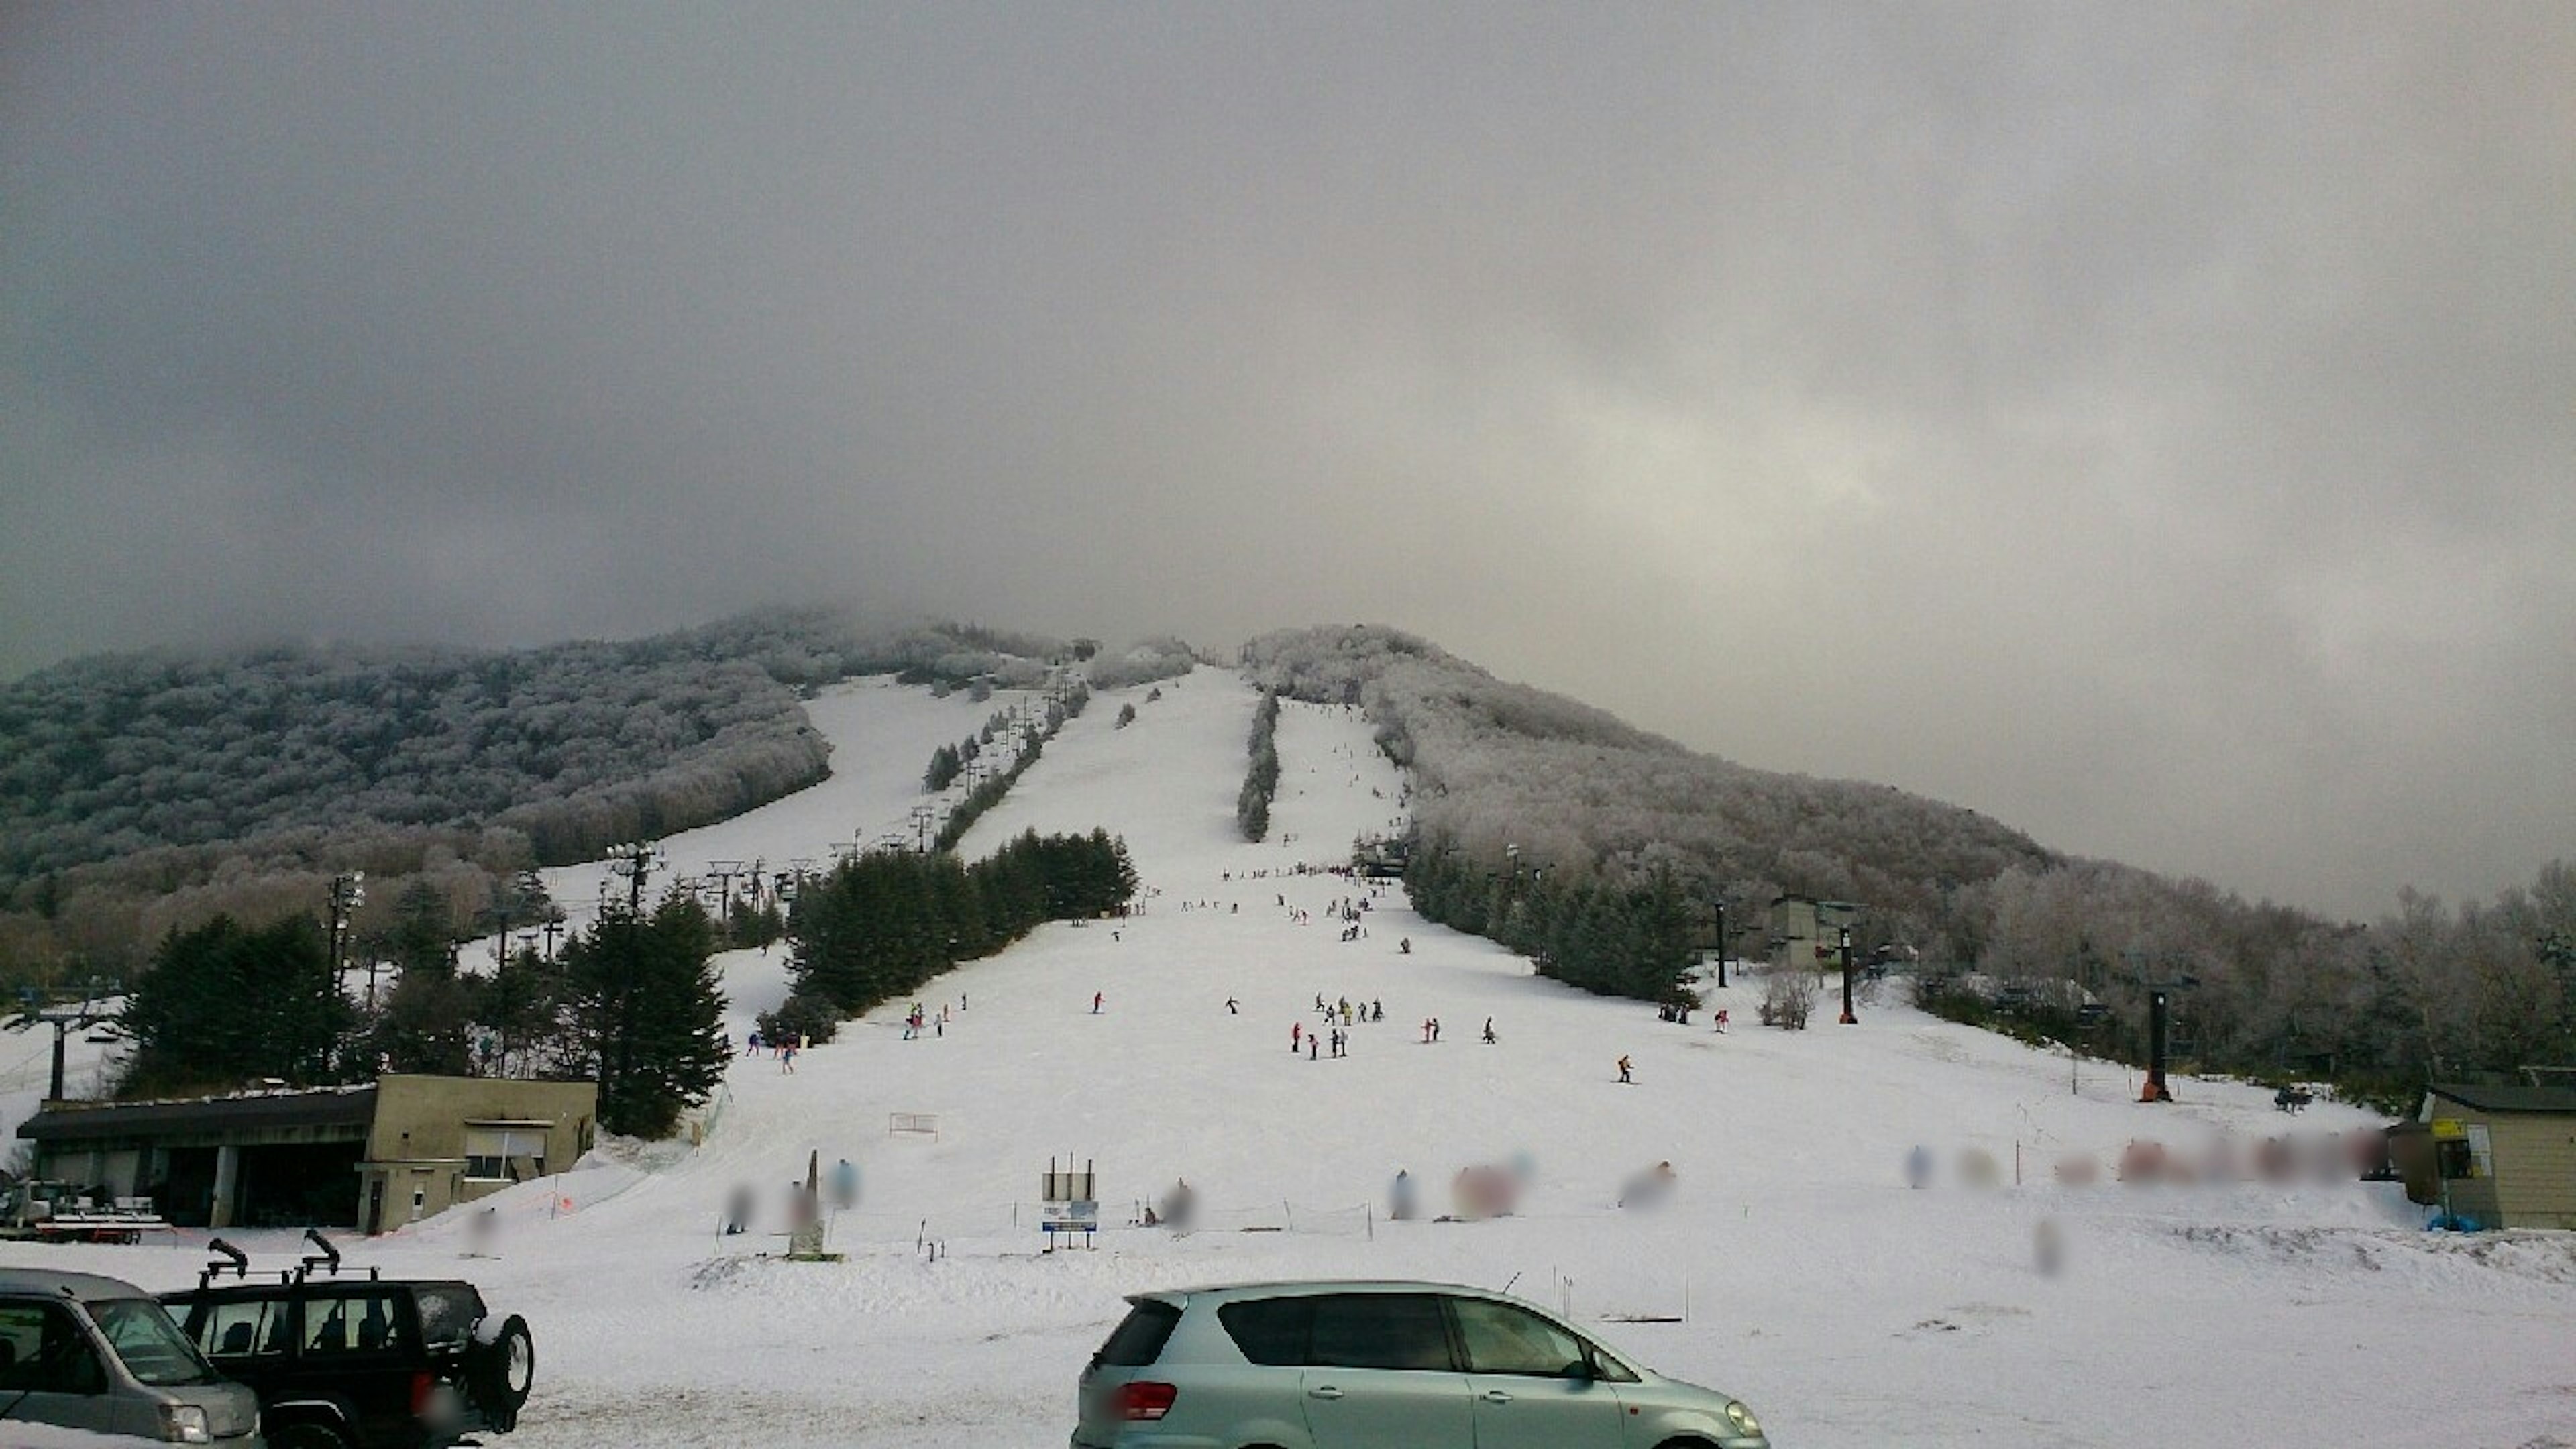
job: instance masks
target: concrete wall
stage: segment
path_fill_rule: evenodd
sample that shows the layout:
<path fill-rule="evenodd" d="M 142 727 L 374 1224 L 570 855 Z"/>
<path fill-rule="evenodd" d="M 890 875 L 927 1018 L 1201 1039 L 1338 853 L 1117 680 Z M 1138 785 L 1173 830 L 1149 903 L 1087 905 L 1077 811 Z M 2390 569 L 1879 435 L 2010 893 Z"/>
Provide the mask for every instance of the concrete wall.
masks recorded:
<path fill-rule="evenodd" d="M 358 1184 L 358 1224 L 365 1231 L 386 1231 L 512 1186 L 512 1172 L 521 1178 L 562 1172 L 588 1147 L 595 1127 L 597 1084 L 389 1074 L 380 1079 L 377 1107 Z M 501 1176 L 480 1180 L 468 1174 L 468 1153 L 478 1132 L 541 1136 L 543 1153 L 515 1156 Z"/>

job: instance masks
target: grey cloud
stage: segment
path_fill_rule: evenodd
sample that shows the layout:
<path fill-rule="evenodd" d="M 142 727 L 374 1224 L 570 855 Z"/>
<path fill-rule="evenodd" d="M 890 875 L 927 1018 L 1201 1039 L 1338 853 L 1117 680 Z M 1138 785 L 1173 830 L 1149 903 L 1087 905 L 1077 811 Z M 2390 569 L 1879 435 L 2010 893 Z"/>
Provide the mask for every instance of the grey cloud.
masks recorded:
<path fill-rule="evenodd" d="M 2050 841 L 2339 911 L 2375 912 L 2402 882 L 2483 895 L 2571 846 L 2576 426 L 2573 23 L 2560 6 L 2290 8 L 1631 7 L 943 9 L 21 8 L 0 33 L 0 669 L 99 648 L 283 633 L 511 641 L 661 628 L 820 592 L 1077 633 L 1177 631 L 1215 643 L 1283 624 L 1376 617 L 1748 764 L 1878 778 L 1976 806 Z"/>

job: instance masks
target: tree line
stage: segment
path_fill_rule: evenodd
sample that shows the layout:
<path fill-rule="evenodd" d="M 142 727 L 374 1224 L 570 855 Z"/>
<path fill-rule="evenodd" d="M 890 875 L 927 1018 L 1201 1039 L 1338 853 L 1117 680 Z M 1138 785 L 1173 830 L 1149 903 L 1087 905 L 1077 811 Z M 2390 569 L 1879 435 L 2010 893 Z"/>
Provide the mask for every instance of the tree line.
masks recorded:
<path fill-rule="evenodd" d="M 1078 682 L 1049 699 L 1039 731 L 1027 738 L 1008 768 L 976 785 L 949 811 L 934 839 L 933 848 L 942 854 L 952 850 L 976 821 L 1005 797 L 1013 784 L 1038 760 L 1044 745 L 1087 706 L 1091 692 Z"/>
<path fill-rule="evenodd" d="M 983 860 L 967 864 L 953 854 L 877 851 L 844 860 L 826 875 L 800 886 L 789 916 L 791 993 L 778 1009 L 759 1018 L 765 1036 L 829 1041 L 841 1020 L 912 993 L 956 964 L 994 954 L 1047 920 L 1092 919 L 1116 913 L 1132 898 L 1138 882 L 1123 842 L 1097 829 L 1086 836 L 1022 834 Z"/>
<path fill-rule="evenodd" d="M 1280 769 L 1276 746 L 1276 729 L 1280 711 L 1279 694 L 1265 689 L 1254 713 L 1248 748 L 1250 759 L 1245 779 L 1239 791 L 1236 816 L 1243 839 L 1257 843 L 1267 836 L 1270 806 L 1274 800 Z"/>
<path fill-rule="evenodd" d="M 1674 952 L 1651 902 L 1669 880 L 1696 946 L 1714 945 L 1716 905 L 1724 901 L 1737 955 L 1764 955 L 1760 923 L 1780 895 L 1856 902 L 1856 950 L 1918 956 L 1927 974 L 2063 981 L 2106 1009 L 2087 1047 L 2132 1058 L 2144 1048 L 2148 983 L 2191 980 L 2174 999 L 2182 1036 L 2204 1069 L 2335 1082 L 2349 1094 L 2395 1104 L 2434 1077 L 2513 1077 L 2523 1066 L 2576 1063 L 2576 894 L 2565 864 L 2549 863 L 2530 886 L 2454 907 L 2409 892 L 2376 924 L 2338 922 L 2192 880 L 2061 855 L 1979 814 L 1875 784 L 1764 772 L 1689 751 L 1581 703 L 1501 680 L 1402 631 L 1367 626 L 1285 631 L 1246 644 L 1241 662 L 1255 684 L 1303 700 L 1365 708 L 1381 750 L 1413 773 L 1414 830 L 1408 879 L 1425 914 L 1523 950 L 1564 980 L 1646 998 L 1660 995 Z M 1976 1011 L 1974 994 L 1951 993 L 1953 1010 Z"/>
<path fill-rule="evenodd" d="M 1559 877 L 1517 864 L 1492 872 L 1445 837 L 1421 842 L 1407 860 L 1404 877 L 1411 902 L 1427 919 L 1488 938 L 1532 959 L 1539 973 L 1589 991 L 1675 1004 L 1684 1000 L 1705 932 L 1671 871 L 1660 871 L 1638 885 L 1615 885 L 1596 875 Z"/>
<path fill-rule="evenodd" d="M 133 1043 L 115 1093 L 122 1098 L 225 1093 L 271 1080 L 306 1087 L 368 1081 L 386 1071 L 598 1081 L 602 1128 L 627 1135 L 661 1136 L 720 1083 L 728 1054 L 722 1035 L 723 998 L 712 958 L 721 941 L 716 924 L 693 898 L 673 893 L 648 911 L 611 910 L 549 961 L 530 948 L 511 955 L 487 976 L 461 972 L 454 952 L 458 931 L 437 891 L 423 884 L 405 892 L 385 946 L 393 982 L 381 1001 L 351 995 L 316 919 L 303 912 L 254 928 L 225 915 L 164 937 L 132 988 L 118 1021 Z"/>
<path fill-rule="evenodd" d="M 804 716 L 799 696 L 845 677 L 888 673 L 936 686 L 1038 685 L 1081 650 L 1056 639 L 949 621 L 886 625 L 835 609 L 769 610 L 632 642 L 576 642 L 526 650 L 273 648 L 197 656 L 166 651 L 77 659 L 0 686 L 0 987 L 133 972 L 169 927 L 274 917 L 338 871 L 357 869 L 392 884 L 423 875 L 464 903 L 472 874 L 496 881 L 531 867 L 595 858 L 608 845 L 714 823 L 826 778 L 829 749 Z"/>

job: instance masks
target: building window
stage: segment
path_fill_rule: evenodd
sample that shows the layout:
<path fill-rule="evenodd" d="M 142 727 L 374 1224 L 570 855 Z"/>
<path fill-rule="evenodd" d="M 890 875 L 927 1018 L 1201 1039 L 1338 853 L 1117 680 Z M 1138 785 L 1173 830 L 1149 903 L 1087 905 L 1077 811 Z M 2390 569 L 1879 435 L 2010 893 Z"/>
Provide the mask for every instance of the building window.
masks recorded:
<path fill-rule="evenodd" d="M 466 1181 L 522 1181 L 544 1175 L 546 1134 L 543 1128 L 527 1127 L 505 1128 L 468 1126 L 465 1135 Z"/>

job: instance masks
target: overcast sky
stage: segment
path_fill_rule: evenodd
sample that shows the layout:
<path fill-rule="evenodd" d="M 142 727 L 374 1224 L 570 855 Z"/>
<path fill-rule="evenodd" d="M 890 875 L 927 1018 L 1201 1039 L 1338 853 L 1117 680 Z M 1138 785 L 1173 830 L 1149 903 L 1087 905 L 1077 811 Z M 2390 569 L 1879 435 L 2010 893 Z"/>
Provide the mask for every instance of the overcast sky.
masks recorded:
<path fill-rule="evenodd" d="M 1749 765 L 1879 780 L 1977 808 L 2064 850 L 2125 860 L 2344 915 L 2376 917 L 2402 887 L 2487 896 L 2576 845 L 2576 6 L 1716 6 L 44 5 L 0 8 L 0 675 L 95 650 L 280 637 L 520 642 L 653 632 L 766 602 L 830 597 L 1113 640 L 1166 630 L 1220 648 L 1272 627 L 1365 620 L 1411 628 L 1480 663 Z"/>

